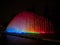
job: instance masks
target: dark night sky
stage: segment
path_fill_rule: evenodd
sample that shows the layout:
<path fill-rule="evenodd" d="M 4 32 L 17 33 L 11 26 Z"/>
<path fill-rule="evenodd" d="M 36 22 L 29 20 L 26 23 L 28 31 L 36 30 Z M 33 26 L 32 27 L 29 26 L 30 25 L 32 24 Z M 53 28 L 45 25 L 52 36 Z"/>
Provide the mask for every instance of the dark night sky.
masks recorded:
<path fill-rule="evenodd" d="M 38 14 L 39 15 L 41 15 L 47 18 L 53 22 L 54 23 L 54 27 L 56 32 L 59 34 L 60 34 L 60 28 L 59 29 L 60 25 L 60 21 L 58 20 L 60 20 L 60 16 L 56 14 L 56 1 L 54 0 L 39 0 L 41 1 L 36 0 L 36 1 L 34 0 L 30 1 L 32 0 L 28 1 L 30 0 L 26 1 L 25 1 L 21 0 L 23 1 L 10 1 L 12 2 L 8 1 L 4 2 L 6 1 L 3 2 L 3 0 L 0 4 L 0 25 L 3 25 L 3 27 L 6 27 L 7 25 L 11 20 L 14 16 L 20 12 L 25 11 L 31 11 Z M 58 32 L 59 32 L 59 33 L 58 33 Z"/>
<path fill-rule="evenodd" d="M 59 17 L 60 16 L 56 15 L 56 1 L 54 0 L 55 1 L 51 0 L 50 1 L 44 0 L 46 1 L 42 0 L 38 1 L 39 0 L 35 1 L 13 1 L 9 2 L 8 0 L 8 2 L 4 2 L 2 1 L 0 8 L 0 24 L 4 26 L 8 26 L 7 25 L 14 16 L 18 13 L 24 11 L 31 11 L 40 15 L 42 15 L 48 18 L 54 22 L 55 26 L 55 31 L 56 29 L 59 30 L 59 25 L 58 27 L 59 23 L 58 19 L 59 21 Z"/>

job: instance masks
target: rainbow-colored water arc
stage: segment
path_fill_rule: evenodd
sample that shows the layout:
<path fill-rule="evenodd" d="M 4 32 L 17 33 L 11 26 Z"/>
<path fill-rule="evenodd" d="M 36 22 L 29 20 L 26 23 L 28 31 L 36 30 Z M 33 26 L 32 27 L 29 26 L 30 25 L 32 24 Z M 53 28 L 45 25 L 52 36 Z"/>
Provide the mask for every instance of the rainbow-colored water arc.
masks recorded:
<path fill-rule="evenodd" d="M 21 33 L 40 34 L 40 33 L 49 33 L 50 32 L 50 33 L 53 32 L 53 26 L 51 22 L 48 23 L 48 21 L 43 17 L 42 16 L 38 16 L 38 15 L 31 12 L 23 12 L 16 15 L 16 17 L 13 18 L 13 20 L 10 22 L 10 24 L 9 23 L 7 29 L 6 29 L 6 32 L 10 32 L 10 33 L 19 33 L 20 35 Z M 49 27 L 48 26 L 49 26 Z M 52 27 L 52 28 L 51 27 Z M 50 29 L 51 28 L 51 29 Z"/>

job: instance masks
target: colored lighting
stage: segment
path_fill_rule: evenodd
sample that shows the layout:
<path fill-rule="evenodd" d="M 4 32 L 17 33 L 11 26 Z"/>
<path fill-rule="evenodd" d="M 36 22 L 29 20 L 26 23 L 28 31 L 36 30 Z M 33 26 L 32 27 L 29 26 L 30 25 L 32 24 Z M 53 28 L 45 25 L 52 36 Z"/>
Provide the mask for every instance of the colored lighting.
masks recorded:
<path fill-rule="evenodd" d="M 28 34 L 26 33 L 33 34 L 39 34 L 43 33 L 43 34 L 47 32 L 48 29 L 48 33 L 49 33 L 53 32 L 51 28 L 50 32 L 49 32 L 49 28 L 47 28 L 49 24 L 51 24 L 52 23 L 47 24 L 48 19 L 47 21 L 44 17 L 40 16 L 38 16 L 38 15 L 31 12 L 23 12 L 18 14 L 17 13 L 16 17 L 14 17 L 12 21 L 8 24 L 8 26 L 6 30 L 6 32 L 12 33 L 16 33 L 23 34 L 21 33 L 26 34 L 24 33 Z M 53 27 L 54 26 L 52 26 L 52 27 Z M 50 25 L 50 26 L 51 26 L 51 25 Z"/>

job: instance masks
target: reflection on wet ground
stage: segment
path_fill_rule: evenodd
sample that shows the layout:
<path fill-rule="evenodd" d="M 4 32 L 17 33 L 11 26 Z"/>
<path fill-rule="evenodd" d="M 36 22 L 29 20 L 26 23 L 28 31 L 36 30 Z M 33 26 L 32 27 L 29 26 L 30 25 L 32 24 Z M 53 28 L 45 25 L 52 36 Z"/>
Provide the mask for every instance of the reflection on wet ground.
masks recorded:
<path fill-rule="evenodd" d="M 7 35 L 7 37 L 9 44 L 14 44 L 18 45 L 22 44 L 26 44 L 30 45 L 28 44 L 33 45 L 38 45 L 38 44 L 43 42 L 39 42 L 35 40 L 28 39 L 19 37 Z"/>

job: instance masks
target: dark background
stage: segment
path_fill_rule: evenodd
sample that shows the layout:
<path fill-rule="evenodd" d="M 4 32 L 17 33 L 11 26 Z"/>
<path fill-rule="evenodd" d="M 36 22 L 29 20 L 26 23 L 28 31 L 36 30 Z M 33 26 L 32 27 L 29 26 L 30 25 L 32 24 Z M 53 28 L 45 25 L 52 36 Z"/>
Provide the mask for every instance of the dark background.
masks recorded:
<path fill-rule="evenodd" d="M 26 1 L 22 0 L 23 1 L 5 1 L 3 2 L 2 0 L 0 7 L 0 25 L 3 25 L 5 28 L 7 25 L 14 16 L 20 12 L 25 11 L 31 11 L 38 14 L 38 15 L 42 15 L 49 19 L 53 22 L 54 22 L 55 26 L 54 26 L 56 31 L 57 29 L 59 33 L 59 25 L 58 27 L 59 23 L 59 15 L 56 15 L 56 1 L 54 0 L 43 0 L 37 1 L 39 0 L 33 1 L 35 0 L 30 1 Z"/>
<path fill-rule="evenodd" d="M 20 12 L 22 12 L 22 11 L 30 11 L 36 13 L 36 14 L 41 15 L 49 19 L 50 20 L 54 23 L 54 30 L 55 30 L 57 36 L 58 35 L 59 36 L 60 33 L 60 24 L 59 23 L 60 23 L 60 16 L 56 14 L 56 0 L 40 0 L 40 1 L 38 0 L 35 1 L 35 0 L 31 0 L 29 1 L 27 0 L 27 1 L 24 1 L 24 0 L 21 1 L 4 1 L 5 2 L 1 1 L 1 3 L 0 3 L 0 25 L 4 26 L 2 27 L 2 29 L 4 28 L 4 30 L 3 31 L 5 30 L 8 24 L 16 14 L 20 13 Z M 59 38 L 57 37 L 57 38 Z M 1 27 L 0 27 L 1 28 Z M 4 27 L 5 27 L 5 28 Z M 1 31 L 2 31 L 2 30 Z"/>

